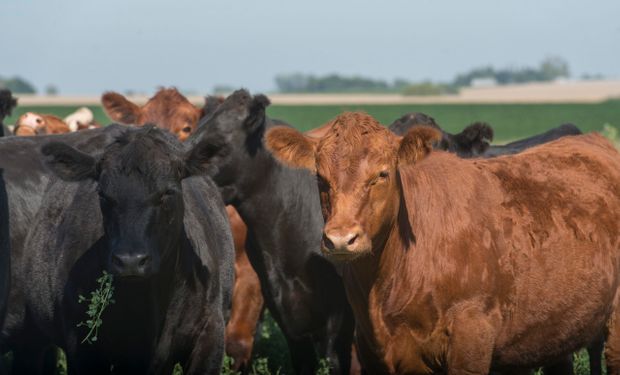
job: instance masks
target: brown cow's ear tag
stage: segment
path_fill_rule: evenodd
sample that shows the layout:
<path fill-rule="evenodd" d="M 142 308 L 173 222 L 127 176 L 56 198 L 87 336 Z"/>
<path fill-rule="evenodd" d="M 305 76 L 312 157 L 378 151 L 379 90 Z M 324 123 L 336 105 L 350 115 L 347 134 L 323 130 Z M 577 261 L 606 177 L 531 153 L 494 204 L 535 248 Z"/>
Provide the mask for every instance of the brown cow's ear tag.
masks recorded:
<path fill-rule="evenodd" d="M 271 151 L 275 158 L 279 160 L 286 165 L 295 168 L 304 168 L 316 172 L 316 160 L 315 153 L 318 140 L 307 136 L 294 129 L 287 127 L 278 126 L 268 130 L 265 136 L 265 146 Z"/>
<path fill-rule="evenodd" d="M 398 152 L 398 160 L 399 166 L 404 166 L 413 164 L 425 158 L 433 150 L 433 143 L 437 142 L 441 140 L 441 133 L 436 129 L 429 127 L 422 126 L 420 127 L 415 127 L 404 135 L 401 140 Z"/>

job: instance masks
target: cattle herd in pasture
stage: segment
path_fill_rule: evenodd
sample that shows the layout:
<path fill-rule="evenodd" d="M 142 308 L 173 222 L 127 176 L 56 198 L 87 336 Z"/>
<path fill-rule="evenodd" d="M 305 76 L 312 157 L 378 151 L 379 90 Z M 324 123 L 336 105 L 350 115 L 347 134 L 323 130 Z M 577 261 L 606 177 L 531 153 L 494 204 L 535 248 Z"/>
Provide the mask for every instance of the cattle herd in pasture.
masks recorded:
<path fill-rule="evenodd" d="M 284 334 L 295 373 L 314 374 L 325 359 L 331 374 L 526 374 L 541 366 L 545 374 L 573 374 L 572 353 L 587 347 L 592 374 L 602 374 L 601 355 L 604 349 L 607 374 L 620 374 L 620 154 L 600 134 L 584 134 L 573 124 L 564 124 L 534 136 L 503 145 L 492 145 L 493 129 L 488 123 L 474 122 L 455 135 L 445 131 L 427 114 L 409 112 L 386 127 L 364 112 L 345 112 L 305 133 L 266 115 L 269 99 L 240 89 L 226 98 L 207 96 L 203 108 L 196 107 L 174 88 L 164 88 L 141 107 L 114 91 L 102 94 L 101 103 L 112 124 L 99 125 L 86 107 L 65 118 L 26 111 L 12 127 L 1 123 L 19 104 L 9 91 L 0 89 L 0 356 L 0 374 L 45 374 L 56 372 L 56 347 L 65 350 L 69 374 L 171 374 L 178 363 L 186 374 L 218 374 L 225 354 L 233 358 L 233 371 L 249 372 L 256 331 L 264 309 L 268 309 Z M 98 288 L 97 279 L 105 272 L 113 276 L 113 303 L 93 319 L 102 323 L 95 340 L 84 342 L 88 305 L 80 299 Z"/>

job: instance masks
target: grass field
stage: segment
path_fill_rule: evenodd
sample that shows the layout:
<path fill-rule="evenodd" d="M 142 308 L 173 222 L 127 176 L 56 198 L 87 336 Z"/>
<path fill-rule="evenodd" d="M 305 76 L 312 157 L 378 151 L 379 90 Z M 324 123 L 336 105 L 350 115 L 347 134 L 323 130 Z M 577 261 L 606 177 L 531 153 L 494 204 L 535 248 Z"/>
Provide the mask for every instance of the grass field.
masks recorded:
<path fill-rule="evenodd" d="M 269 116 L 283 120 L 302 130 L 308 130 L 323 124 L 341 112 L 351 110 L 363 110 L 374 116 L 381 122 L 387 125 L 407 112 L 422 112 L 431 116 L 446 130 L 452 132 L 460 131 L 463 127 L 475 121 L 484 121 L 489 123 L 495 128 L 495 142 L 503 142 L 535 134 L 564 123 L 571 122 L 581 128 L 584 132 L 601 130 L 605 123 L 620 127 L 620 100 L 612 100 L 601 103 L 591 104 L 436 104 L 414 105 L 381 105 L 341 106 L 337 105 L 271 106 L 268 110 Z M 25 106 L 17 108 L 13 116 L 5 121 L 12 124 L 20 114 L 29 111 L 54 114 L 63 117 L 74 111 L 76 106 L 42 106 L 30 107 Z M 109 121 L 101 107 L 91 107 L 97 121 L 106 125 Z"/>

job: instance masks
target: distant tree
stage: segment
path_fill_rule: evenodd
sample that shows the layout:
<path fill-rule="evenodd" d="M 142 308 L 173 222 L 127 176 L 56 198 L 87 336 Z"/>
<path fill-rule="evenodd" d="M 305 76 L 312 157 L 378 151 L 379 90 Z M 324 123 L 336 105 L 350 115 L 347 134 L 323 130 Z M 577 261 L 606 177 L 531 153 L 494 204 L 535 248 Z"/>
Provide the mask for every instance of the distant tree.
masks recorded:
<path fill-rule="evenodd" d="M 58 88 L 55 85 L 51 84 L 46 86 L 45 91 L 46 95 L 53 96 L 57 95 L 59 91 L 58 92 Z"/>
<path fill-rule="evenodd" d="M 554 80 L 558 78 L 566 78 L 570 76 L 570 73 L 568 63 L 563 59 L 559 57 L 547 57 L 540 65 L 540 72 L 544 80 L 549 81 Z"/>
<path fill-rule="evenodd" d="M 10 89 L 13 93 L 22 94 L 35 94 L 36 90 L 33 85 L 23 79 L 16 76 L 11 78 L 5 79 L 0 76 L 0 88 Z"/>

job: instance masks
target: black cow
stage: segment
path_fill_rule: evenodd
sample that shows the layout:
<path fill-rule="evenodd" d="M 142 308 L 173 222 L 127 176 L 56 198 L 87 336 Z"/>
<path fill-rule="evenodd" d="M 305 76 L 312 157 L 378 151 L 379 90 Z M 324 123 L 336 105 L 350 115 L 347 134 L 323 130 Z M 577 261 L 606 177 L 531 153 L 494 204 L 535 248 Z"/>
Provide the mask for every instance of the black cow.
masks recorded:
<path fill-rule="evenodd" d="M 0 169 L 0 328 L 3 324 L 8 300 L 10 281 L 10 250 L 9 227 L 9 220 L 8 199 L 3 175 L 4 173 L 2 169 Z"/>
<path fill-rule="evenodd" d="M 341 280 L 334 267 L 320 253 L 321 234 L 323 222 L 315 177 L 307 171 L 288 168 L 277 162 L 263 146 L 262 139 L 265 129 L 271 125 L 265 114 L 265 108 L 270 102 L 262 95 L 253 97 L 246 91 L 240 90 L 228 97 L 210 117 L 204 119 L 197 132 L 188 139 L 194 168 L 205 167 L 223 193 L 226 203 L 234 205 L 248 227 L 247 254 L 259 277 L 267 306 L 282 329 L 288 343 L 296 373 L 314 374 L 318 358 L 328 358 L 333 373 L 348 373 L 354 323 Z"/>
<path fill-rule="evenodd" d="M 454 153 L 464 158 L 473 157 L 484 153 L 489 149 L 489 144 L 493 139 L 493 130 L 488 124 L 481 122 L 474 123 L 466 127 L 462 132 L 455 134 L 449 133 L 440 128 L 433 118 L 423 113 L 413 112 L 404 115 L 400 118 L 394 121 L 388 128 L 396 134 L 402 136 L 410 129 L 415 126 L 430 126 L 440 130 L 442 134 L 442 138 L 436 147 L 443 150 Z"/>
<path fill-rule="evenodd" d="M 565 136 L 582 134 L 581 130 L 575 125 L 569 123 L 567 124 L 563 124 L 555 128 L 553 128 L 543 133 L 526 138 L 503 145 L 492 145 L 481 155 L 484 157 L 491 157 L 514 154 L 518 153 L 528 148 L 555 140 Z"/>
<path fill-rule="evenodd" d="M 0 92 L 0 138 L 10 133 L 6 127 L 3 122 L 4 118 L 11 115 L 12 111 L 17 104 L 17 99 L 13 97 L 10 90 L 2 89 Z"/>
<path fill-rule="evenodd" d="M 224 328 L 232 284 L 233 244 L 223 204 L 216 187 L 210 179 L 187 174 L 182 145 L 172 136 L 158 129 L 147 127 L 139 129 L 124 129 L 100 152 L 81 152 L 65 143 L 53 142 L 42 147 L 50 168 L 62 178 L 79 182 L 52 181 L 47 188 L 43 202 L 34 219 L 23 250 L 28 255 L 13 258 L 13 274 L 22 275 L 13 279 L 12 290 L 19 288 L 19 292 L 9 305 L 9 315 L 3 331 L 7 336 L 11 348 L 30 349 L 31 354 L 53 341 L 66 350 L 70 371 L 89 374 L 107 372 L 113 367 L 115 373 L 171 373 L 174 362 L 180 362 L 186 373 L 218 373 L 223 355 Z M 96 286 L 95 280 L 104 270 L 114 274 L 114 302 L 102 316 L 103 326 L 94 345 L 80 344 L 87 330 L 76 325 L 86 319 L 84 304 L 78 304 L 78 295 L 87 296 Z M 35 371 L 36 357 L 31 357 L 31 363 L 18 371 Z"/>

